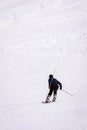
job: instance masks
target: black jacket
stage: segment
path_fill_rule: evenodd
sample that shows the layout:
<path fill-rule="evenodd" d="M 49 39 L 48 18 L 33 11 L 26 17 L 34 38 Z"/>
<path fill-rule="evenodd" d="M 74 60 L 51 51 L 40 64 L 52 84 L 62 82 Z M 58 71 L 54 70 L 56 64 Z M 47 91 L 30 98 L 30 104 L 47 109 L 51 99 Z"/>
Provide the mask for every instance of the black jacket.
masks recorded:
<path fill-rule="evenodd" d="M 51 86 L 56 87 L 58 87 L 59 88 L 60 86 L 60 91 L 62 89 L 62 85 L 58 80 L 54 78 L 49 78 L 51 79 L 48 79 L 49 88 L 51 88 Z"/>

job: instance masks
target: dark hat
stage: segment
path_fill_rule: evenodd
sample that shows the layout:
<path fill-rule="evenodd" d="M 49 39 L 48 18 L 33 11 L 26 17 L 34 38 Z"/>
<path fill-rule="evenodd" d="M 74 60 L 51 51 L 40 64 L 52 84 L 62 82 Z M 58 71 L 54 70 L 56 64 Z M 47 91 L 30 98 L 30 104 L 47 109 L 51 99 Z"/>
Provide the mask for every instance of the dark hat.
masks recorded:
<path fill-rule="evenodd" d="M 53 75 L 51 74 L 50 73 L 49 78 L 53 78 Z"/>

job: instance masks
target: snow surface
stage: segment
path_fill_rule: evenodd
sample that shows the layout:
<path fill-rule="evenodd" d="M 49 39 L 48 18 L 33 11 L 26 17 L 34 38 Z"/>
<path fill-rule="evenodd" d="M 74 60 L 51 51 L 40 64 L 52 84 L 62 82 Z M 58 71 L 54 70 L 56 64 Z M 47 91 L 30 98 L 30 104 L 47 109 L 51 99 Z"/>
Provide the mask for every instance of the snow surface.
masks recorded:
<path fill-rule="evenodd" d="M 87 32 L 87 0 L 31 0 L 0 0 L 0 130 L 87 130 L 87 94 Z M 69 92 L 75 96 L 70 96 L 59 89 L 56 103 L 44 104 L 40 102 L 45 99 L 48 92 L 48 77 L 50 73 L 54 73 L 55 70 L 54 78 L 55 76 L 63 85 L 63 89 Z"/>

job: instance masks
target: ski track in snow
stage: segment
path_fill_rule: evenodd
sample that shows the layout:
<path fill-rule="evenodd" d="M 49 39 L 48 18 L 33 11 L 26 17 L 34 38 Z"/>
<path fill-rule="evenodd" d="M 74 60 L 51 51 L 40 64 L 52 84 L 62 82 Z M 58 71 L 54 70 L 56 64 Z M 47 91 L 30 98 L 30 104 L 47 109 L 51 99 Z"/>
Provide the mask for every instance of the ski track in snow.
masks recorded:
<path fill-rule="evenodd" d="M 87 105 L 86 101 L 87 87 L 87 40 L 87 0 L 58 0 L 43 0 L 32 0 L 18 0 L 14 1 L 8 0 L 1 0 L 0 3 L 0 130 L 48 130 L 48 129 L 53 130 L 87 130 Z M 75 96 L 71 96 L 59 90 L 57 99 L 56 103 L 42 104 L 42 101 L 46 98 L 48 91 L 48 81 L 47 83 L 49 73 L 53 73 L 55 72 L 54 77 L 57 77 L 61 81 L 63 85 L 63 89 L 73 94 Z"/>

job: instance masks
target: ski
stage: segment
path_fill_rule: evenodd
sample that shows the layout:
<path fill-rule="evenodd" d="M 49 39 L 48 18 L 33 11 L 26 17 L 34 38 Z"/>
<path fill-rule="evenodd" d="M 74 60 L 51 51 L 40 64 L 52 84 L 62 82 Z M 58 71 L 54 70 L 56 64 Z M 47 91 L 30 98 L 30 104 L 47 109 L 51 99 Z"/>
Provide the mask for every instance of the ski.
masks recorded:
<path fill-rule="evenodd" d="M 42 101 L 42 103 L 47 104 L 47 103 L 51 103 L 51 101 L 48 102 Z"/>

